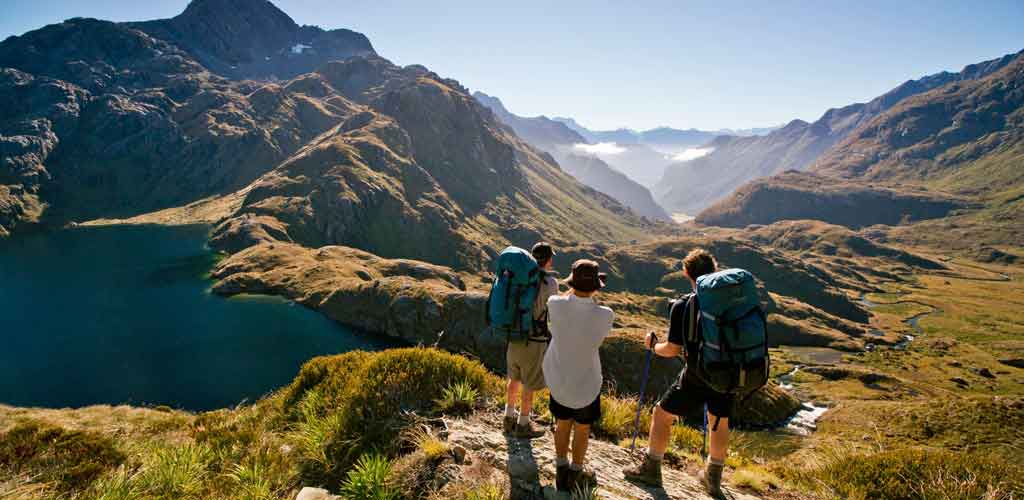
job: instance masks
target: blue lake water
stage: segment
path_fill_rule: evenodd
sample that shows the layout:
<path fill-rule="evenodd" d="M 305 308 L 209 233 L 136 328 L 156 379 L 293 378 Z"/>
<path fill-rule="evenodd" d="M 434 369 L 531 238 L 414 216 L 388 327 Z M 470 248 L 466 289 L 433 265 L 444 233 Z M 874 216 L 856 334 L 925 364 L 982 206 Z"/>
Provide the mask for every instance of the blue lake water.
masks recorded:
<path fill-rule="evenodd" d="M 219 408 L 253 400 L 291 381 L 303 363 L 313 356 L 359 349 L 382 349 L 389 344 L 341 326 L 318 313 L 279 298 L 254 296 L 225 298 L 210 294 L 207 274 L 217 259 L 205 245 L 207 227 L 113 226 L 28 234 L 0 240 L 0 403 L 22 406 L 76 407 L 94 404 L 161 404 L 192 410 Z"/>

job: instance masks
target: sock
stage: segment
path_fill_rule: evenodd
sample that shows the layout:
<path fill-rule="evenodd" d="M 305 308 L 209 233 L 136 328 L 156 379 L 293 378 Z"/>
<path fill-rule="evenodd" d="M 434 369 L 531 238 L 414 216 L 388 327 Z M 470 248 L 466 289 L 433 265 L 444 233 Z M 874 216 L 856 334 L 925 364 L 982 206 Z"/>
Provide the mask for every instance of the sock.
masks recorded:
<path fill-rule="evenodd" d="M 722 460 L 718 460 L 708 456 L 707 461 L 709 464 L 719 466 L 724 466 L 726 461 Z"/>
<path fill-rule="evenodd" d="M 581 471 L 583 468 L 582 464 L 573 463 L 571 464 L 570 465 L 570 469 L 574 471 Z"/>
<path fill-rule="evenodd" d="M 647 455 L 651 460 L 661 462 L 664 456 L 664 453 L 656 454 L 649 448 L 647 450 Z"/>
<path fill-rule="evenodd" d="M 530 415 L 528 414 L 520 414 L 518 418 L 518 424 L 521 425 L 525 425 L 529 424 L 530 420 Z"/>
<path fill-rule="evenodd" d="M 556 457 L 556 466 L 559 467 L 565 466 L 569 466 L 569 461 L 567 457 Z"/>
<path fill-rule="evenodd" d="M 505 406 L 505 416 L 511 418 L 515 417 L 516 413 L 514 406 L 507 404 Z"/>

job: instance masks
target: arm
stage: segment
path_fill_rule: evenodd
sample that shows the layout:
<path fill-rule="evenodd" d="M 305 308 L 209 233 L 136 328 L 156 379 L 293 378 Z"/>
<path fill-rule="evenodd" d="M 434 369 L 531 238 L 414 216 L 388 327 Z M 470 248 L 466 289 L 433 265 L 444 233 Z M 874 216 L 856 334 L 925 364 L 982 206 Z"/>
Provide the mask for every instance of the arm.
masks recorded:
<path fill-rule="evenodd" d="M 646 345 L 653 350 L 659 357 L 676 357 L 685 352 L 682 345 L 685 343 L 684 320 L 687 301 L 678 301 L 671 307 L 670 318 L 670 325 L 668 335 L 666 341 L 655 344 L 656 337 L 653 332 L 649 333 L 646 340 Z"/>

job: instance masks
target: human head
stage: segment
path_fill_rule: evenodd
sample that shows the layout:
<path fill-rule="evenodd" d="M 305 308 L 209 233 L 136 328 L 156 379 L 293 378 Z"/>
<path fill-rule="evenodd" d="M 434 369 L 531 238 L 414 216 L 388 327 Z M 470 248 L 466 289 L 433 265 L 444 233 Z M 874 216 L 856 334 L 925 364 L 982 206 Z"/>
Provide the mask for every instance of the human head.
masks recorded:
<path fill-rule="evenodd" d="M 572 288 L 573 292 L 578 296 L 586 297 L 591 295 L 605 286 L 606 278 L 606 274 L 600 272 L 599 264 L 594 261 L 586 259 L 580 259 L 573 263 L 571 275 L 566 282 L 568 286 Z"/>
<path fill-rule="evenodd" d="M 552 247 L 547 242 L 538 242 L 533 246 L 531 251 L 532 255 L 542 269 L 550 269 L 552 266 L 552 262 L 554 254 Z"/>
<path fill-rule="evenodd" d="M 688 253 L 683 260 L 684 274 L 695 284 L 697 279 L 704 275 L 715 272 L 717 268 L 717 262 L 711 254 L 702 248 L 696 248 Z"/>

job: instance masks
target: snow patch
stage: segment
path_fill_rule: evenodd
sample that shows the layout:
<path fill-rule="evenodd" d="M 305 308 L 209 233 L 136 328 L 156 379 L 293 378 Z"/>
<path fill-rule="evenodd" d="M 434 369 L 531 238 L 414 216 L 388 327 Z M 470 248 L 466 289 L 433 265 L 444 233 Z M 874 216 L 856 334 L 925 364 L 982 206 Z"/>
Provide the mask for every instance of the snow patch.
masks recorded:
<path fill-rule="evenodd" d="M 312 49 L 312 46 L 306 44 L 298 43 L 291 47 L 291 52 L 294 54 L 301 54 L 307 49 Z"/>

